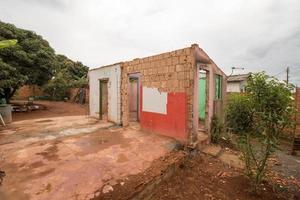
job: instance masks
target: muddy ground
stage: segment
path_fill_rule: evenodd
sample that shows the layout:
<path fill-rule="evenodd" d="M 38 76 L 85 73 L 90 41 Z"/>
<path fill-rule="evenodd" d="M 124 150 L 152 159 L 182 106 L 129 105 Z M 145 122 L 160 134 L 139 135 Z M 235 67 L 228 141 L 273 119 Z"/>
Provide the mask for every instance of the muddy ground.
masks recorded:
<path fill-rule="evenodd" d="M 41 104 L 45 106 L 47 108 L 44 110 L 39 110 L 24 112 L 13 112 L 12 117 L 14 122 L 17 121 L 28 120 L 46 118 L 54 117 L 69 116 L 88 115 L 88 104 L 82 105 L 75 103 L 70 102 L 52 101 L 34 101 L 34 103 Z M 21 101 L 17 101 L 15 102 L 19 102 Z"/>
<path fill-rule="evenodd" d="M 196 154 L 192 159 L 188 159 L 186 163 L 182 166 L 170 180 L 162 182 L 160 186 L 153 192 L 154 196 L 150 199 L 170 200 L 175 199 L 224 199 L 229 200 L 238 199 L 242 200 L 247 199 L 251 200 L 258 199 L 270 200 L 279 199 L 300 199 L 300 188 L 294 188 L 294 185 L 289 188 L 284 188 L 280 191 L 278 190 L 276 185 L 265 183 L 261 186 L 260 195 L 255 195 L 250 189 L 250 185 L 248 179 L 245 178 L 241 170 L 231 168 L 214 158 L 201 154 Z"/>
<path fill-rule="evenodd" d="M 260 188 L 259 194 L 256 194 L 251 191 L 249 181 L 243 174 L 242 170 L 230 167 L 217 159 L 199 152 L 194 152 L 183 161 L 175 171 L 170 178 L 162 180 L 148 195 L 146 199 L 157 200 L 185 200 L 189 199 L 198 200 L 211 200 L 215 199 L 230 200 L 265 200 L 288 199 L 292 199 L 296 200 L 300 199 L 300 188 L 296 185 L 287 185 L 280 187 L 276 181 L 272 180 L 263 183 Z M 135 193 L 139 193 L 144 183 L 156 173 L 156 175 L 164 171 L 164 161 L 160 159 L 154 162 L 151 167 L 153 169 L 144 173 L 129 177 L 124 181 L 124 185 L 116 185 L 113 192 L 106 194 L 102 194 L 95 199 L 103 200 L 104 199 L 130 199 L 137 196 Z M 169 157 L 164 160 L 167 164 L 172 159 Z M 173 158 L 178 159 L 178 154 L 173 153 Z"/>

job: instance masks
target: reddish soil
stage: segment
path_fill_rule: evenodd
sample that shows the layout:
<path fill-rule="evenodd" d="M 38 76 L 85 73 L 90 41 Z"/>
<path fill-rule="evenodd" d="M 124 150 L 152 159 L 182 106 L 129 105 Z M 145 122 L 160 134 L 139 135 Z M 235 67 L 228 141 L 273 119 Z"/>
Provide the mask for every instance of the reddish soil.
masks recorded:
<path fill-rule="evenodd" d="M 280 188 L 274 184 L 265 183 L 261 185 L 261 188 L 259 194 L 255 194 L 249 189 L 251 188 L 248 180 L 243 174 L 241 170 L 231 168 L 217 159 L 209 156 L 198 153 L 194 153 L 194 154 L 180 161 L 180 163 L 171 177 L 163 180 L 149 193 L 146 199 L 157 200 L 185 200 L 189 199 L 198 200 L 210 200 L 214 199 L 231 200 L 265 200 L 288 199 L 300 200 L 300 189 L 292 187 L 291 188 Z M 114 186 L 112 192 L 104 194 L 99 191 L 99 197 L 97 194 L 95 199 L 130 199 L 136 197 L 132 199 L 140 199 L 135 195 L 143 191 L 144 185 L 148 183 L 154 176 L 158 176 L 165 171 L 167 167 L 170 163 L 174 162 L 174 158 L 178 159 L 178 153 L 173 152 L 165 158 L 162 158 L 153 162 L 151 168 L 141 174 L 131 176 L 121 181 L 123 185 L 118 184 Z"/>
<path fill-rule="evenodd" d="M 172 176 L 170 180 L 162 182 L 153 193 L 153 197 L 150 199 L 168 200 L 177 199 L 175 200 L 194 199 L 214 199 L 231 200 L 235 199 L 244 200 L 244 199 L 251 200 L 264 199 L 264 200 L 287 199 L 300 199 L 300 188 L 294 189 L 284 188 L 279 191 L 277 185 L 265 183 L 260 187 L 261 189 L 258 195 L 251 192 L 248 179 L 243 176 L 242 171 L 236 169 L 230 168 L 217 159 L 200 154 L 193 156 L 193 159 L 188 159 L 186 163 Z"/>
<path fill-rule="evenodd" d="M 68 116 L 87 115 L 88 113 L 88 105 L 82 105 L 75 103 L 70 102 L 50 101 L 34 101 L 34 103 L 41 104 L 47 107 L 46 108 L 45 110 L 37 110 L 25 112 L 13 112 L 12 117 L 14 122 L 15 121 L 19 121 L 33 119 L 45 118 L 54 117 Z"/>

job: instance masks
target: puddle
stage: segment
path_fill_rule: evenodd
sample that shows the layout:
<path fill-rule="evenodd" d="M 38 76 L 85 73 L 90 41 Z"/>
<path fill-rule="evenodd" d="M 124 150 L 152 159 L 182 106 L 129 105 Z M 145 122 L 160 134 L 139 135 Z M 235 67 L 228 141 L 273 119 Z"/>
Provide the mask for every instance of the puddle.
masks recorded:
<path fill-rule="evenodd" d="M 43 123 L 52 122 L 54 120 L 46 119 L 48 120 L 44 120 L 34 121 L 37 123 Z"/>

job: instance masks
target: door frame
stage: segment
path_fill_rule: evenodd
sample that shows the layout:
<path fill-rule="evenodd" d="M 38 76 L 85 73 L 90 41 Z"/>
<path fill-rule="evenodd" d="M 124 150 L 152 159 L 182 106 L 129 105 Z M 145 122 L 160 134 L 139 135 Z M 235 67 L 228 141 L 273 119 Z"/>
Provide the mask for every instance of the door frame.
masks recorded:
<path fill-rule="evenodd" d="M 103 119 L 102 114 L 103 116 L 102 112 L 103 110 L 102 103 L 102 99 L 103 95 L 102 92 L 103 94 L 102 87 L 103 83 L 104 83 L 108 84 L 109 80 L 108 78 L 102 78 L 104 79 L 99 79 L 99 119 L 101 120 Z M 107 90 L 108 92 L 108 87 Z"/>
<path fill-rule="evenodd" d="M 131 84 L 130 83 L 130 79 L 132 78 L 137 79 L 137 122 L 140 122 L 141 102 L 140 103 L 141 82 L 141 73 L 139 72 L 135 72 L 137 73 L 129 73 L 128 76 L 128 84 Z M 128 102 L 128 118 L 130 121 L 129 117 L 130 119 L 130 105 Z M 127 88 L 128 92 L 128 101 L 130 97 L 129 96 L 129 89 L 130 85 L 127 86 L 129 87 Z"/>

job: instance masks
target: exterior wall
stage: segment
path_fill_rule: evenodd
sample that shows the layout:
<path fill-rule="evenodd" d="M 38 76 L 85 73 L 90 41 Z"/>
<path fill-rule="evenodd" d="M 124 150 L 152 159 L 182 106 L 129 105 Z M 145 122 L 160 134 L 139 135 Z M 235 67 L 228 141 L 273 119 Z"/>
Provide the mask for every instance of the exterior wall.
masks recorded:
<path fill-rule="evenodd" d="M 81 88 L 70 88 L 68 92 L 69 94 L 69 99 L 73 102 L 75 102 L 75 98 L 77 94 L 80 89 Z M 85 95 L 86 93 L 85 98 L 85 102 L 86 104 L 89 103 L 89 89 L 87 88 L 85 88 Z"/>
<path fill-rule="evenodd" d="M 296 129 L 295 133 L 296 137 L 300 137 L 300 88 L 298 87 L 296 88 L 295 99 L 295 105 L 297 110 L 296 117 Z"/>
<path fill-rule="evenodd" d="M 43 95 L 43 91 L 42 91 L 41 87 L 40 87 L 36 85 L 25 85 L 23 86 L 19 89 L 17 91 L 13 98 L 15 99 L 22 100 L 26 100 L 30 97 L 35 96 L 41 96 Z"/>
<path fill-rule="evenodd" d="M 192 131 L 193 123 L 193 95 L 194 75 L 195 67 L 193 52 L 193 47 L 182 49 L 157 55 L 122 63 L 122 82 L 121 86 L 122 106 L 122 122 L 125 126 L 129 124 L 129 105 L 128 96 L 129 74 L 134 73 L 140 73 L 141 80 L 140 85 L 140 122 L 142 129 L 155 132 L 185 141 L 189 140 L 189 135 Z M 149 98 L 149 94 L 153 96 L 155 98 Z"/>
<path fill-rule="evenodd" d="M 236 92 L 240 93 L 243 88 L 243 91 L 246 84 L 246 81 L 237 81 L 235 82 L 228 82 L 227 85 L 227 92 Z"/>
<path fill-rule="evenodd" d="M 240 82 L 228 82 L 227 85 L 227 92 L 240 92 Z"/>
<path fill-rule="evenodd" d="M 89 71 L 89 84 L 90 88 L 89 93 L 90 97 L 89 101 L 90 111 L 90 115 L 95 117 L 99 117 L 99 108 L 100 100 L 99 95 L 100 97 L 99 80 L 102 79 L 108 79 L 108 120 L 116 123 L 119 124 L 121 123 L 121 115 L 120 111 L 121 99 L 120 95 L 121 71 L 119 63 L 114 65 L 101 67 L 97 69 L 93 69 Z"/>
<path fill-rule="evenodd" d="M 207 64 L 199 63 L 197 64 L 197 68 L 201 69 L 206 71 L 206 88 L 207 86 L 206 95 L 206 108 L 205 127 L 207 132 L 210 133 L 211 125 L 211 120 L 213 116 L 213 115 L 217 115 L 220 119 L 224 119 L 224 107 L 226 104 L 227 96 L 226 92 L 227 86 L 227 77 L 217 66 L 214 62 L 209 63 L 211 64 Z M 198 91 L 199 89 L 197 84 L 194 84 L 194 94 L 197 94 L 197 95 L 194 95 L 194 113 L 193 118 L 194 118 L 193 122 L 194 132 L 198 132 L 198 124 L 199 116 L 198 112 Z M 216 92 L 215 81 L 216 75 L 220 75 L 222 78 L 222 95 L 221 99 L 216 100 L 215 97 Z M 194 78 L 195 83 L 199 80 L 199 73 L 195 71 L 195 80 Z"/>

